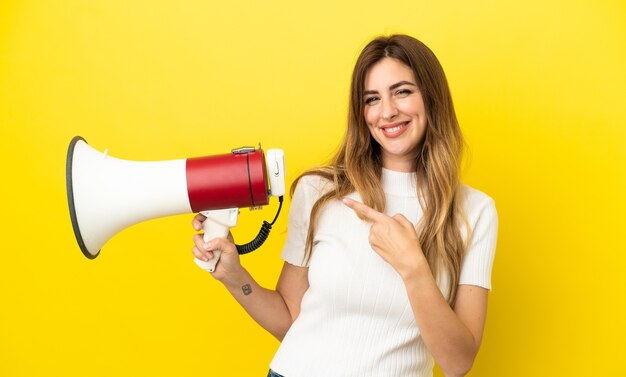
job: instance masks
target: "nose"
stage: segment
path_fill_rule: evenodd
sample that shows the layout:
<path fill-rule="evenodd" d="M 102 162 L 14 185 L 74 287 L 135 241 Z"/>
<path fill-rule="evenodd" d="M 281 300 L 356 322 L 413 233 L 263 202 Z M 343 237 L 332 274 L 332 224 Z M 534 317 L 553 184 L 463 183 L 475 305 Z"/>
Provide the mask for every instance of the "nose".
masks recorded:
<path fill-rule="evenodd" d="M 383 101 L 382 106 L 382 114 L 383 119 L 387 120 L 391 120 L 392 119 L 397 115 L 398 115 L 398 110 L 393 100 L 386 100 L 388 101 Z"/>

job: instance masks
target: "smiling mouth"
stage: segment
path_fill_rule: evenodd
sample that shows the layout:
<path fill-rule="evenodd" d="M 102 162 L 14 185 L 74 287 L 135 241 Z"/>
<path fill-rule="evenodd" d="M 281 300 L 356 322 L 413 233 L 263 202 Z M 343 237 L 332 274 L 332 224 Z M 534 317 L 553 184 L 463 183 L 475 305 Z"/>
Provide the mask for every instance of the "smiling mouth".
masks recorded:
<path fill-rule="evenodd" d="M 410 122 L 411 121 L 407 121 L 405 122 L 400 122 L 380 127 L 381 131 L 387 136 L 398 136 L 406 129 Z"/>

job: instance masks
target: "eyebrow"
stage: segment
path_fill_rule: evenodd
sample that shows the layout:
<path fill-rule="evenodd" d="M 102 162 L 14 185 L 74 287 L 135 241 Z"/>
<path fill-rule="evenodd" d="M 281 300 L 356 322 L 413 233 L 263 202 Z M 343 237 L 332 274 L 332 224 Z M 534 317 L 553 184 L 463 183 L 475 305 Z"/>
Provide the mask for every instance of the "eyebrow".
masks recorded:
<path fill-rule="evenodd" d="M 417 87 L 417 85 L 413 83 L 406 81 L 401 81 L 391 85 L 389 88 L 389 90 L 393 90 L 401 86 L 405 85 L 409 85 Z M 371 94 L 376 94 L 379 92 L 375 90 L 367 90 L 362 94 L 366 95 Z"/>

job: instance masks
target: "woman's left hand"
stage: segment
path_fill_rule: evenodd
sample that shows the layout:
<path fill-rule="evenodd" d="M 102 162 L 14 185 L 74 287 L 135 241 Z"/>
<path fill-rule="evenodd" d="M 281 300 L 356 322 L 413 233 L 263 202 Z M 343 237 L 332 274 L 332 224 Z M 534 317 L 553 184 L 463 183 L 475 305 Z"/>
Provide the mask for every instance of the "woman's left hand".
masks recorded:
<path fill-rule="evenodd" d="M 373 249 L 399 273 L 402 277 L 406 277 L 416 270 L 421 262 L 425 262 L 425 258 L 422 250 L 419 241 L 414 225 L 401 214 L 390 216 L 375 210 L 364 204 L 349 198 L 344 198 L 342 202 L 372 224 L 369 237 L 369 242 Z"/>

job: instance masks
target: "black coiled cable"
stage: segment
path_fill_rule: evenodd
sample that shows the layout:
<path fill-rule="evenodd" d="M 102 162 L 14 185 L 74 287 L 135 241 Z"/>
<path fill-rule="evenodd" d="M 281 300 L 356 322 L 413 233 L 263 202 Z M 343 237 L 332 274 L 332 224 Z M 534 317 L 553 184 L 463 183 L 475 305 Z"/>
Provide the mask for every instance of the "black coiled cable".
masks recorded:
<path fill-rule="evenodd" d="M 246 254 L 251 252 L 259 248 L 267 239 L 271 230 L 272 226 L 277 219 L 282 207 L 283 200 L 283 196 L 279 196 L 279 207 L 277 213 L 275 217 L 271 223 L 264 221 L 259 232 L 255 238 L 251 241 L 245 244 L 241 245 L 236 245 L 237 250 L 240 255 Z"/>

